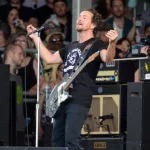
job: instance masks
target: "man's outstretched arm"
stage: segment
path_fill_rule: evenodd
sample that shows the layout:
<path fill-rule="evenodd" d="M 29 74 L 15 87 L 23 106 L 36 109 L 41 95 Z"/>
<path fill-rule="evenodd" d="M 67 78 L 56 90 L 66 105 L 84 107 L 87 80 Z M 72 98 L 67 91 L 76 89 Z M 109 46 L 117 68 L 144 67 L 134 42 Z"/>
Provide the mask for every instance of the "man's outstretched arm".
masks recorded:
<path fill-rule="evenodd" d="M 118 33 L 116 29 L 112 30 L 111 30 L 107 32 L 106 37 L 110 38 L 109 39 L 109 44 L 107 50 L 105 50 L 105 49 L 100 51 L 100 56 L 103 62 L 112 62 L 113 58 L 114 59 L 116 52 L 116 40 L 118 36 Z"/>

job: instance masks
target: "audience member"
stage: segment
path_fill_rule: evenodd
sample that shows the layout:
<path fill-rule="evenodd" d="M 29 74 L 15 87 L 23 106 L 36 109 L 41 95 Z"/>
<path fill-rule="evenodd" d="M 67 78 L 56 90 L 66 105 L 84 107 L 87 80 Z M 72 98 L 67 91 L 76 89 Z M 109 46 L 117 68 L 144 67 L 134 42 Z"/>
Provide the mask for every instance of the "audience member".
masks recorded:
<path fill-rule="evenodd" d="M 6 19 L 8 15 L 8 11 L 9 11 L 11 7 L 16 7 L 19 11 L 19 18 L 21 18 L 25 23 L 28 19 L 29 20 L 30 15 L 34 12 L 33 11 L 31 8 L 26 7 L 25 8 L 22 4 L 24 0 L 7 0 L 8 2 L 8 3 L 0 7 L 0 20 L 5 21 L 5 19 Z"/>
<path fill-rule="evenodd" d="M 43 98 L 40 99 L 40 111 L 39 115 L 40 113 L 39 126 L 39 136 L 44 136 L 45 138 L 46 139 L 51 139 L 51 134 L 53 134 L 49 131 L 52 131 L 52 125 L 49 117 L 45 115 L 46 105 L 46 98 L 43 94 Z M 56 77 L 55 81 L 50 82 L 47 86 L 49 86 L 49 94 L 51 90 L 58 84 L 62 81 L 63 75 L 63 70 L 64 64 L 60 64 L 57 66 L 56 73 Z M 50 140 L 47 141 L 49 142 L 46 142 L 47 140 L 44 141 L 44 146 L 51 146 L 51 144 Z M 44 84 L 43 87 L 44 90 L 46 88 Z M 48 131 L 50 132 L 47 132 Z"/>
<path fill-rule="evenodd" d="M 111 15 L 110 4 L 110 0 L 104 0 L 106 1 L 102 0 L 99 0 L 97 6 L 95 8 L 96 11 L 102 15 L 103 20 L 104 20 L 108 19 Z"/>
<path fill-rule="evenodd" d="M 51 32 L 51 30 L 56 29 L 62 30 L 60 28 L 60 26 L 57 20 L 55 19 L 57 18 L 52 18 L 54 19 L 48 19 L 44 22 L 47 23 L 48 23 L 49 27 L 49 28 L 43 30 L 41 34 L 41 37 L 42 41 L 46 42 L 46 38 Z"/>
<path fill-rule="evenodd" d="M 8 37 L 10 36 L 11 30 L 10 26 L 6 23 L 1 21 L 0 22 L 0 48 L 2 48 L 0 52 L 0 63 L 4 62 L 3 61 L 3 51 L 7 44 Z"/>
<path fill-rule="evenodd" d="M 21 47 L 18 45 L 14 44 L 10 44 L 5 48 L 4 55 L 4 64 L 6 64 L 10 66 L 10 79 L 11 81 L 15 81 L 17 86 L 16 87 L 16 94 L 17 92 L 16 99 L 16 129 L 17 133 L 16 137 L 12 137 L 17 139 L 17 145 L 15 146 L 24 146 L 25 138 L 25 123 L 23 113 L 23 97 L 22 82 L 21 78 L 17 75 L 16 74 L 16 69 L 18 69 L 21 65 L 23 61 L 24 57 L 24 53 L 22 47 Z"/>
<path fill-rule="evenodd" d="M 116 55 L 119 55 L 115 57 L 124 58 L 131 58 L 132 56 L 131 52 L 132 48 L 132 45 L 130 41 L 126 38 L 122 38 L 118 40 L 116 44 Z"/>
<path fill-rule="evenodd" d="M 57 28 L 53 28 L 49 34 L 46 38 L 46 44 L 47 42 L 46 47 L 53 53 L 54 53 L 58 50 L 64 47 L 65 47 L 64 43 L 63 43 L 65 38 L 64 34 L 60 32 L 60 28 L 58 26 Z M 48 80 L 48 82 L 55 81 L 56 79 L 56 73 L 58 65 L 59 64 L 51 64 L 51 65 L 46 63 L 46 62 L 43 61 L 44 69 L 45 70 L 44 76 L 47 82 Z M 50 71 L 45 71 L 47 70 L 48 70 Z"/>
<path fill-rule="evenodd" d="M 37 9 L 37 16 L 39 20 L 40 25 L 42 25 L 49 17 L 50 19 L 50 17 L 53 13 L 53 1 L 55 0 L 46 0 L 46 5 L 43 6 Z"/>
<path fill-rule="evenodd" d="M 102 26 L 97 29 L 96 37 L 105 42 L 106 46 L 107 45 L 109 44 L 109 40 L 106 36 L 106 34 L 109 30 L 113 30 L 113 26 L 110 24 L 106 22 L 103 22 Z"/>
<path fill-rule="evenodd" d="M 8 14 L 7 18 L 6 18 L 8 23 L 11 28 L 11 34 L 14 34 L 20 31 L 21 30 L 25 30 L 25 26 L 23 20 L 22 21 L 19 17 L 19 12 L 17 8 L 15 7 L 10 7 L 9 11 L 8 9 Z"/>
<path fill-rule="evenodd" d="M 27 20 L 27 25 L 31 24 L 35 26 L 37 28 L 39 28 L 40 25 L 38 17 L 35 15 L 31 15 L 28 21 Z"/>
<path fill-rule="evenodd" d="M 126 1 L 124 0 L 111 0 L 111 3 L 110 4 L 113 16 L 114 17 L 111 17 L 107 20 L 105 21 L 113 25 L 113 27 L 117 29 L 119 35 L 117 39 L 118 40 L 123 37 L 124 38 L 128 38 L 131 42 L 134 38 L 135 30 L 137 29 L 132 30 L 132 33 L 130 33 L 130 32 L 133 27 L 133 22 L 127 18 L 125 17 L 125 13 Z"/>
<path fill-rule="evenodd" d="M 57 51 L 59 49 L 64 47 L 65 46 L 63 42 L 64 42 L 65 36 L 62 32 L 61 33 L 59 29 L 54 30 L 56 29 L 52 29 L 52 30 L 46 38 L 47 48 L 52 51 Z"/>
<path fill-rule="evenodd" d="M 150 35 L 150 23 L 149 23 L 145 25 L 144 30 L 144 35 L 145 37 L 149 37 Z"/>
<path fill-rule="evenodd" d="M 68 9 L 68 6 L 66 0 L 54 0 L 54 13 L 56 14 L 51 15 L 50 19 L 52 20 L 56 19 L 56 20 L 59 24 L 61 29 L 61 33 L 62 31 L 65 35 L 65 40 L 67 41 L 71 41 L 72 34 L 71 36 L 72 30 L 72 19 L 71 14 Z"/>
<path fill-rule="evenodd" d="M 22 78 L 23 84 L 23 90 L 26 92 L 28 92 L 28 95 L 25 97 L 28 98 L 36 99 L 37 89 L 37 62 L 33 55 L 32 54 L 34 53 L 26 53 L 23 63 L 22 63 L 20 68 L 18 70 L 18 75 Z M 10 43 L 14 43 L 20 45 L 23 49 L 32 48 L 33 48 L 33 44 L 29 38 L 26 38 L 26 32 L 20 32 L 14 35 L 13 35 L 9 41 Z M 29 132 L 34 132 L 35 126 L 34 127 L 35 115 L 35 108 L 36 100 L 35 102 L 31 102 L 26 104 L 25 102 L 24 105 L 24 113 L 25 117 L 31 118 L 31 121 L 29 125 Z M 44 80 L 44 79 L 41 75 L 40 77 L 40 84 L 43 84 Z M 26 115 L 26 106 L 27 108 L 27 117 Z"/>
<path fill-rule="evenodd" d="M 144 37 L 145 38 L 141 39 L 141 43 L 145 45 L 140 49 L 140 51 L 141 55 L 139 56 L 144 57 L 149 56 L 150 55 L 149 51 L 150 53 L 150 24 L 146 24 L 144 28 Z M 139 79 L 139 61 L 136 61 L 135 64 L 135 72 L 134 76 L 135 82 L 140 82 Z"/>

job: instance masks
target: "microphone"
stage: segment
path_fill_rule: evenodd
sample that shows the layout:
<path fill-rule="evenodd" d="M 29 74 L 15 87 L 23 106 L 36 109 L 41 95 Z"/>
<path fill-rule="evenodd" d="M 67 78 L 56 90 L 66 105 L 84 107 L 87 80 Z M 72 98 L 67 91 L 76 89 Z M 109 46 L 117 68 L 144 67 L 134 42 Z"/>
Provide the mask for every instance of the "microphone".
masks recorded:
<path fill-rule="evenodd" d="M 48 23 L 44 23 L 41 27 L 37 29 L 32 31 L 33 32 L 28 33 L 28 36 L 34 33 L 39 32 L 40 32 L 44 29 L 46 29 L 50 28 Z"/>
<path fill-rule="evenodd" d="M 114 117 L 112 113 L 108 115 L 99 116 L 94 118 L 95 119 L 103 119 L 101 120 L 109 119 L 113 119 Z"/>

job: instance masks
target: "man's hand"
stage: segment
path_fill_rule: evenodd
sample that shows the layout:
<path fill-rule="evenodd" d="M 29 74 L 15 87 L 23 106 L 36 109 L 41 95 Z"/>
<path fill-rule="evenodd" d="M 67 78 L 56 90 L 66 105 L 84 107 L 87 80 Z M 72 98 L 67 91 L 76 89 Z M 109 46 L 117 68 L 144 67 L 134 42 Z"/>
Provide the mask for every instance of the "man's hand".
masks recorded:
<path fill-rule="evenodd" d="M 36 30 L 36 28 L 31 25 L 28 25 L 26 29 L 28 34 L 34 30 Z M 37 37 L 37 33 L 33 33 L 35 34 L 32 34 L 31 33 L 30 38 L 35 39 L 33 38 Z"/>
<path fill-rule="evenodd" d="M 116 28 L 113 30 L 111 30 L 107 32 L 106 37 L 110 38 L 109 39 L 109 43 L 116 42 L 117 36 L 118 38 L 118 33 L 116 29 Z"/>

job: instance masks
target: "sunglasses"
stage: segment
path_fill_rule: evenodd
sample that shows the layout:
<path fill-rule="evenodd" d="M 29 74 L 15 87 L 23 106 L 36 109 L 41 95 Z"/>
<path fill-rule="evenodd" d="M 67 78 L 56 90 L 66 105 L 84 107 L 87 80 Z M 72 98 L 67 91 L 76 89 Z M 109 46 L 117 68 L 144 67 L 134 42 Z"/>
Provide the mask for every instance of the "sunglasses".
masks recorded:
<path fill-rule="evenodd" d="M 64 40 L 61 38 L 56 38 L 58 39 L 54 38 L 49 41 L 56 43 L 54 42 L 60 42 Z"/>

